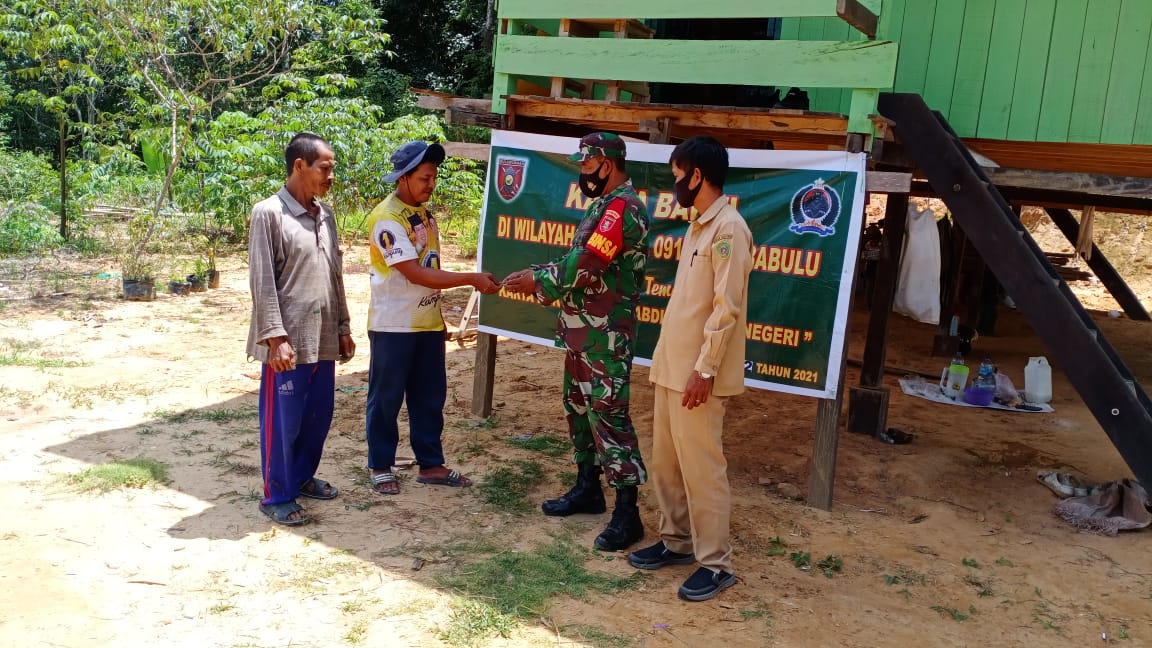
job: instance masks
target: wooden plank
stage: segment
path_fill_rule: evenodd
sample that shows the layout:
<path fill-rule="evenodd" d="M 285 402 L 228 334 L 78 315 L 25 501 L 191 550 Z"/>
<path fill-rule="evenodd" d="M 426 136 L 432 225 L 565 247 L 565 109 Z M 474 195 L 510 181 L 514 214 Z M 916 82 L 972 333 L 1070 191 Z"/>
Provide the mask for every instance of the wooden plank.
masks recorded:
<path fill-rule="evenodd" d="M 960 136 L 967 137 L 975 135 L 978 126 L 980 106 L 984 90 L 985 74 L 988 62 L 988 51 L 994 15 L 995 0 L 967 0 L 957 65 L 956 81 L 951 104 L 947 112 L 949 123 Z"/>
<path fill-rule="evenodd" d="M 1148 322 L 1151 318 L 1139 299 L 1120 275 L 1093 243 L 1091 254 L 1088 260 L 1089 267 L 1121 307 L 1130 319 Z M 1070 243 L 1075 246 L 1080 232 L 1080 225 L 1068 210 L 1050 208 L 1045 210 Z"/>
<path fill-rule="evenodd" d="M 1052 37 L 1057 0 L 1029 0 L 1026 8 L 1021 38 L 1007 131 L 1007 139 L 1032 141 L 1036 139 Z"/>
<path fill-rule="evenodd" d="M 1001 168 L 986 168 L 985 173 L 998 188 L 1032 189 L 1065 194 L 1073 194 L 1080 197 L 1079 201 L 1082 205 L 1095 204 L 1094 200 L 1099 198 L 1118 197 L 1148 201 L 1145 209 L 1152 209 L 1152 178 L 1081 173 L 1044 171 L 1031 169 Z"/>
<path fill-rule="evenodd" d="M 490 144 L 481 143 L 443 142 L 442 145 L 448 157 L 464 158 L 476 160 L 488 160 L 490 156 Z"/>
<path fill-rule="evenodd" d="M 833 399 L 818 399 L 814 437 L 806 502 L 810 506 L 824 510 L 830 510 L 833 502 L 833 492 L 838 444 L 840 414 L 842 407 L 842 388 Z"/>
<path fill-rule="evenodd" d="M 844 91 L 842 88 L 814 88 L 809 91 L 810 108 L 817 111 L 838 112 L 841 98 Z M 821 34 L 810 40 L 836 42 L 847 41 L 853 29 L 847 24 L 841 20 L 824 18 L 826 19 L 810 19 L 814 22 L 819 24 Z M 781 88 L 781 95 L 785 93 L 787 89 Z M 874 112 L 874 106 L 871 111 Z"/>
<path fill-rule="evenodd" d="M 929 57 L 933 47 L 933 25 L 937 2 L 921 1 L 907 3 L 904 13 L 902 35 L 899 43 L 900 51 L 899 64 L 895 80 L 895 91 L 902 92 L 923 93 Z"/>
<path fill-rule="evenodd" d="M 1068 142 L 1100 143 L 1110 73 L 1115 46 L 1115 40 L 1121 5 L 1121 0 L 1092 0 L 1085 21 L 1085 29 L 1077 74 L 1077 84 L 1072 110 Z"/>
<path fill-rule="evenodd" d="M 1149 50 L 1149 41 L 1152 30 L 1152 0 L 1124 0 L 1121 8 L 1114 56 L 1112 61 L 1101 135 L 1101 143 L 1128 144 L 1133 143 L 1142 85 L 1148 81 L 1148 73 L 1144 66 Z"/>
<path fill-rule="evenodd" d="M 573 100 L 551 100 L 535 97 L 514 96 L 508 99 L 516 105 L 517 116 L 538 117 L 576 123 L 600 123 L 638 125 L 642 120 L 652 120 L 668 117 L 676 126 L 699 129 L 713 129 L 763 132 L 767 138 L 788 133 L 842 136 L 847 133 L 847 119 L 841 115 L 782 110 L 759 110 L 740 108 L 682 106 L 665 104 L 603 104 Z"/>
<path fill-rule="evenodd" d="M 875 38 L 878 25 L 878 16 L 870 9 L 862 5 L 856 0 L 837 0 L 837 15 L 845 22 L 859 32 L 871 39 Z"/>
<path fill-rule="evenodd" d="M 906 0 L 883 0 L 883 9 L 879 12 L 880 18 L 878 29 L 877 38 L 896 42 L 900 42 L 902 36 L 903 20 L 906 4 Z"/>
<path fill-rule="evenodd" d="M 891 85 L 896 65 L 897 48 L 895 43 L 867 41 L 857 43 L 758 41 L 703 41 L 552 38 L 508 35 L 498 38 L 494 66 L 500 73 L 583 78 L 607 78 L 628 81 L 819 87 L 881 88 Z M 684 60 L 691 60 L 694 65 L 684 66 Z"/>
<path fill-rule="evenodd" d="M 910 192 L 912 176 L 910 173 L 896 172 L 868 171 L 866 175 L 865 190 L 870 193 L 899 194 L 906 194 Z"/>
<path fill-rule="evenodd" d="M 849 113 L 848 131 L 852 133 L 863 133 L 870 136 L 875 132 L 870 116 L 876 113 L 876 108 L 880 90 L 870 89 L 858 89 L 853 91 Z"/>
<path fill-rule="evenodd" d="M 989 43 L 988 62 L 979 113 L 977 131 L 978 137 L 1004 139 L 1007 133 L 1017 70 L 1017 63 L 1021 50 L 1020 34 L 1025 20 L 1025 2 L 1006 3 L 1002 2 L 997 4 Z"/>
<path fill-rule="evenodd" d="M 1135 125 L 1132 144 L 1152 145 L 1152 71 L 1152 42 L 1150 44 L 1144 67 L 1145 71 L 1140 98 L 1138 105 L 1138 113 Z"/>
<path fill-rule="evenodd" d="M 631 0 L 624 2 L 617 0 L 583 0 L 577 3 L 566 0 L 499 0 L 499 14 L 501 18 L 533 19 L 542 18 L 558 19 L 563 18 L 589 19 L 608 18 L 668 19 L 675 18 L 750 18 L 839 17 L 838 0 L 710 0 L 705 5 L 695 0 Z"/>
<path fill-rule="evenodd" d="M 800 28 L 803 18 L 784 18 L 781 22 L 781 26 L 780 41 L 790 41 L 799 39 Z"/>
<path fill-rule="evenodd" d="M 932 32 L 932 45 L 928 58 L 922 94 L 927 104 L 934 109 L 940 111 L 948 117 L 947 112 L 950 108 L 956 79 L 961 37 L 961 29 L 967 0 L 954 0 L 949 2 L 937 3 Z"/>
<path fill-rule="evenodd" d="M 457 108 L 479 112 L 492 112 L 492 101 L 488 99 L 477 99 L 451 96 L 439 93 L 433 94 L 424 94 L 421 90 L 416 90 L 417 98 L 417 107 L 432 110 L 445 110 L 449 108 Z"/>
<path fill-rule="evenodd" d="M 1046 74 L 1036 137 L 1040 141 L 1068 142 L 1069 127 L 1076 86 L 1076 75 L 1070 72 L 1079 67 L 1080 45 L 1083 40 L 1085 19 L 1089 0 L 1059 0 L 1053 24 L 1051 44 L 1048 55 L 1048 74 Z"/>
<path fill-rule="evenodd" d="M 493 334 L 481 332 L 478 336 L 475 365 L 474 366 L 474 380 L 471 411 L 475 416 L 486 418 L 492 415 L 493 392 L 495 373 L 497 342 L 497 337 Z"/>
<path fill-rule="evenodd" d="M 1017 142 L 971 138 L 965 138 L 964 142 L 970 148 L 988 157 L 1004 167 L 1088 173 L 1106 175 L 1152 177 L 1152 146 L 1133 146 L 1055 142 Z"/>

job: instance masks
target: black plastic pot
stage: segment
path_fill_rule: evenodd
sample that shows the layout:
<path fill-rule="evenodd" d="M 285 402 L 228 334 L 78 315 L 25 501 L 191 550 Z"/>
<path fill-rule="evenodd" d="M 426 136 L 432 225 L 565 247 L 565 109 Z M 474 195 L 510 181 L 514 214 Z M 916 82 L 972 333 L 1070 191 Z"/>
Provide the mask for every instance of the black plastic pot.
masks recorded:
<path fill-rule="evenodd" d="M 155 288 L 153 279 L 136 279 L 122 278 L 122 285 L 123 293 L 126 300 L 135 301 L 151 301 L 155 299 Z"/>
<path fill-rule="evenodd" d="M 178 295 L 185 296 L 189 294 L 191 288 L 191 284 L 187 282 L 175 281 L 169 281 L 168 286 L 169 292 L 174 295 Z"/>

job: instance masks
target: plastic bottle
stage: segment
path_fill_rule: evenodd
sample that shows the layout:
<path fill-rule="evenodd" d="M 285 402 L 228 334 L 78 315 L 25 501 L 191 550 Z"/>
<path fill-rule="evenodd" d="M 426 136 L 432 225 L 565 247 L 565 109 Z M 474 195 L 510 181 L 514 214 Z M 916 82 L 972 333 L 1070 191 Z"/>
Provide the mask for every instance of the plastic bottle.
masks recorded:
<path fill-rule="evenodd" d="M 1052 395 L 1051 368 L 1044 356 L 1030 357 L 1025 369 L 1024 392 L 1023 396 L 1026 401 L 1041 404 L 1050 402 Z"/>
<path fill-rule="evenodd" d="M 995 370 L 995 366 L 989 357 L 985 357 L 980 365 L 977 376 L 973 382 L 974 387 L 981 390 L 990 391 L 994 392 L 996 388 Z"/>

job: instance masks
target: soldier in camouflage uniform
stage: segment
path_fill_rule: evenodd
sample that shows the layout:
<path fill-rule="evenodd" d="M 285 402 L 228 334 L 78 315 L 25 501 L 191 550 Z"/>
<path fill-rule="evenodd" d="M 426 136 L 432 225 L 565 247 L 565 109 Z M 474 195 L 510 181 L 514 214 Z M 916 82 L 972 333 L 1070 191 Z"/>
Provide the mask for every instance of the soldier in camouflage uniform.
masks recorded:
<path fill-rule="evenodd" d="M 636 310 L 643 281 L 650 221 L 645 204 L 640 200 L 625 170 L 625 142 L 612 133 L 594 133 L 581 139 L 579 152 L 569 158 L 581 163 L 580 190 L 592 199 L 575 233 L 570 251 L 555 261 L 511 274 L 503 283 L 509 291 L 534 295 L 542 305 L 559 301 L 558 344 L 566 349 L 564 372 L 564 404 L 578 472 L 577 484 L 564 496 L 543 502 L 543 513 L 552 516 L 606 512 L 606 503 L 599 479 L 602 471 L 617 492 L 615 509 L 609 526 L 596 538 L 596 547 L 605 550 L 621 550 L 644 536 L 637 506 L 637 487 L 648 479 L 629 412 L 630 377 L 636 329 Z"/>

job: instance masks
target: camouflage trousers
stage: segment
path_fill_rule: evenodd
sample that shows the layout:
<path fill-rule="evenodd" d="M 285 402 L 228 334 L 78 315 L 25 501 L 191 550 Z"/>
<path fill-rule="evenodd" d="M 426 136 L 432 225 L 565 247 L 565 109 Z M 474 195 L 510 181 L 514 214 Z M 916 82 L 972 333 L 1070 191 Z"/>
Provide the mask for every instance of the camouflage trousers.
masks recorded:
<path fill-rule="evenodd" d="M 610 354 L 587 354 L 568 350 L 565 357 L 563 394 L 565 410 L 576 463 L 596 463 L 603 467 L 609 485 L 615 488 L 640 485 L 647 481 L 647 474 L 640 452 L 637 436 L 629 415 L 631 358 Z"/>

